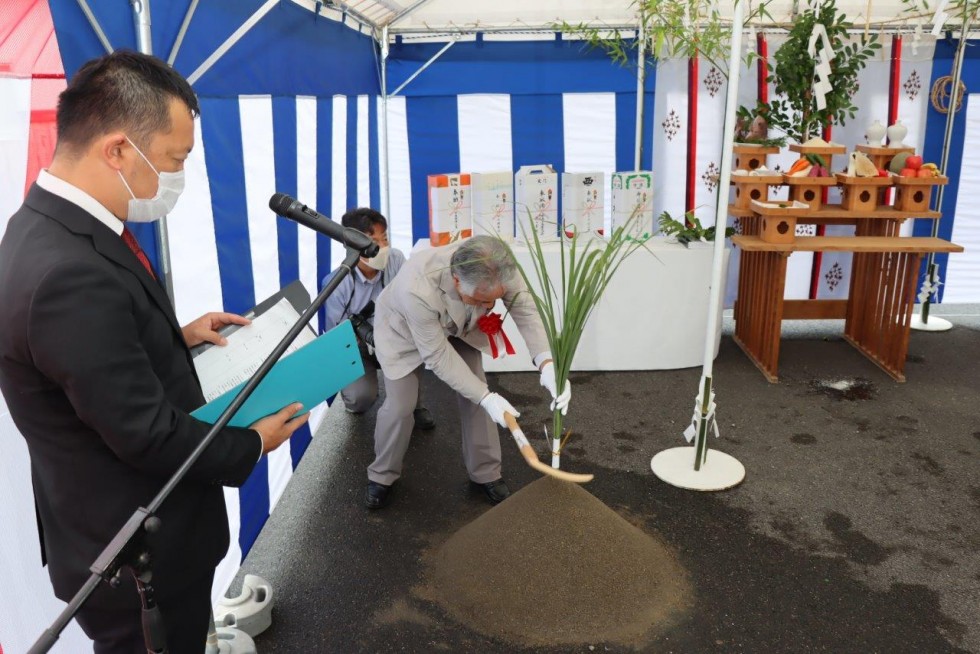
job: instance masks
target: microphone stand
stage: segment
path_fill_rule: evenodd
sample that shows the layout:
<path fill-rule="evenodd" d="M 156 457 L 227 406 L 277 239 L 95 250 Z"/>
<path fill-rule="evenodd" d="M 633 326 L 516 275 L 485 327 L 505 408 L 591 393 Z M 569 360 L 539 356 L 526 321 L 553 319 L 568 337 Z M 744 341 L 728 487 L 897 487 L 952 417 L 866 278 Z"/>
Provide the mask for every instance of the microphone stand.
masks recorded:
<path fill-rule="evenodd" d="M 146 533 L 154 533 L 163 526 L 155 513 L 221 430 L 228 424 L 304 327 L 314 316 L 340 283 L 349 275 L 361 256 L 374 256 L 379 248 L 373 243 L 362 251 L 348 247 L 346 256 L 339 269 L 231 402 L 191 454 L 147 506 L 138 508 L 114 537 L 90 567 L 91 575 L 56 619 L 42 634 L 30 649 L 28 654 L 44 654 L 52 648 L 65 628 L 103 580 L 113 587 L 120 586 L 122 567 L 129 567 L 134 575 L 142 606 L 142 621 L 147 651 L 159 654 L 166 653 L 165 632 L 162 618 L 153 596 L 152 579 L 152 559 L 144 537 Z"/>

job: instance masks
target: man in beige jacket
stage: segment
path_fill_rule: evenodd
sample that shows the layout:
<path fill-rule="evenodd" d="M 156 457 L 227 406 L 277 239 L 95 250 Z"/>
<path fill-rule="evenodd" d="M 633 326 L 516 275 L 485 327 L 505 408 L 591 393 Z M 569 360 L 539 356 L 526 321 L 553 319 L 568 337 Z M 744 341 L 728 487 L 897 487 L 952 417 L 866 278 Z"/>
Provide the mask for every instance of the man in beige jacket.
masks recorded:
<path fill-rule="evenodd" d="M 541 384 L 552 393 L 552 407 L 566 412 L 571 393 L 569 383 L 557 397 L 554 369 L 543 324 L 506 244 L 492 236 L 477 236 L 459 243 L 415 253 L 377 300 L 375 318 L 375 349 L 383 374 L 386 397 L 377 417 L 375 436 L 375 460 L 369 467 L 366 506 L 375 510 L 386 505 L 392 484 L 400 477 L 404 457 L 411 434 L 422 365 L 430 369 L 456 392 L 460 415 L 464 461 L 472 484 L 479 486 L 494 505 L 509 496 L 509 491 L 501 476 L 501 448 L 496 423 L 505 428 L 504 414 L 520 415 L 508 401 L 488 388 L 482 364 L 482 354 L 507 348 L 494 313 L 489 313 L 498 299 L 502 299 L 541 371 Z"/>

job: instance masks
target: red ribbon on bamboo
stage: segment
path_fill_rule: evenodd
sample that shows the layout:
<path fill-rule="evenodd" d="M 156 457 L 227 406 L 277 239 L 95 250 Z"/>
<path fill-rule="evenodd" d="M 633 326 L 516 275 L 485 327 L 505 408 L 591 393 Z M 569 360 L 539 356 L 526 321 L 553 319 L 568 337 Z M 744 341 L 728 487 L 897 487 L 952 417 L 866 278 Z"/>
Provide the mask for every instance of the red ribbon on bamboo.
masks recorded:
<path fill-rule="evenodd" d="M 501 353 L 499 352 L 498 341 L 502 342 L 506 353 L 504 356 L 517 354 L 515 350 L 504 332 L 502 328 L 503 320 L 499 313 L 488 313 L 478 319 L 477 324 L 480 330 L 487 335 L 490 345 L 492 358 L 496 359 Z"/>

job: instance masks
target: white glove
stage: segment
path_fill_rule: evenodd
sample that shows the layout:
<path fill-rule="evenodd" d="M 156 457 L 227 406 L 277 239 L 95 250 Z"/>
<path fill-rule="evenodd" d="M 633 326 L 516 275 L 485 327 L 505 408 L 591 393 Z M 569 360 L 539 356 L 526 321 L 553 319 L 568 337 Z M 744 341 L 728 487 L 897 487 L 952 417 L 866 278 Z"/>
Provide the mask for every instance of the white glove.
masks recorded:
<path fill-rule="evenodd" d="M 486 411 L 493 421 L 502 427 L 508 428 L 504 416 L 505 412 L 510 414 L 516 418 L 521 414 L 505 399 L 497 393 L 488 393 L 480 402 L 481 407 Z"/>
<path fill-rule="evenodd" d="M 557 384 L 555 374 L 555 368 L 553 362 L 550 361 L 545 364 L 541 370 L 540 384 L 548 390 L 553 398 L 550 408 L 553 411 L 557 409 L 561 411 L 562 415 L 566 415 L 571 396 L 570 380 L 566 380 L 563 392 L 559 396 L 557 393 Z"/>

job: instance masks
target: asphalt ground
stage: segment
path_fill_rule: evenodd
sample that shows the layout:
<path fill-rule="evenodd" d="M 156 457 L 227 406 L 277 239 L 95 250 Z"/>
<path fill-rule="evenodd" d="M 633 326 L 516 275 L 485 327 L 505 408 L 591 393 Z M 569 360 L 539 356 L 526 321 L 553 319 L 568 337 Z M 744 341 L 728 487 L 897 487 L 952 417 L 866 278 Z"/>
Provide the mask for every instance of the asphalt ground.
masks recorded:
<path fill-rule="evenodd" d="M 769 384 L 730 338 L 729 318 L 714 369 L 721 436 L 710 445 L 740 459 L 747 471 L 743 484 L 724 492 L 702 493 L 673 488 L 656 478 L 648 467 L 652 454 L 684 444 L 681 433 L 690 421 L 701 370 L 572 374 L 573 398 L 567 424 L 575 431 L 562 457 L 562 468 L 596 474 L 586 489 L 631 522 L 672 547 L 694 586 L 694 607 L 642 652 L 980 652 L 980 308 L 976 305 L 938 305 L 932 315 L 945 315 L 955 326 L 943 333 L 912 332 L 904 384 L 895 382 L 840 338 L 840 321 L 785 323 L 780 360 L 780 384 Z M 469 487 L 461 458 L 455 402 L 450 391 L 429 372 L 424 375 L 425 400 L 439 423 L 433 432 L 416 432 L 389 507 L 372 513 L 362 507 L 366 467 L 373 458 L 374 411 L 354 417 L 337 405 L 329 413 L 275 511 L 243 565 L 230 594 L 237 594 L 244 573 L 258 574 L 271 583 L 276 596 L 273 626 L 255 640 L 260 652 L 549 652 L 634 651 L 597 640 L 580 646 L 520 648 L 478 634 L 424 599 L 424 555 L 491 507 Z M 518 407 L 526 433 L 538 433 L 548 417 L 546 398 L 535 373 L 492 374 L 491 386 Z M 503 434 L 504 476 L 514 492 L 537 478 Z M 547 448 L 543 437 L 531 438 L 543 459 Z M 555 611 L 576 597 L 557 599 Z"/>

